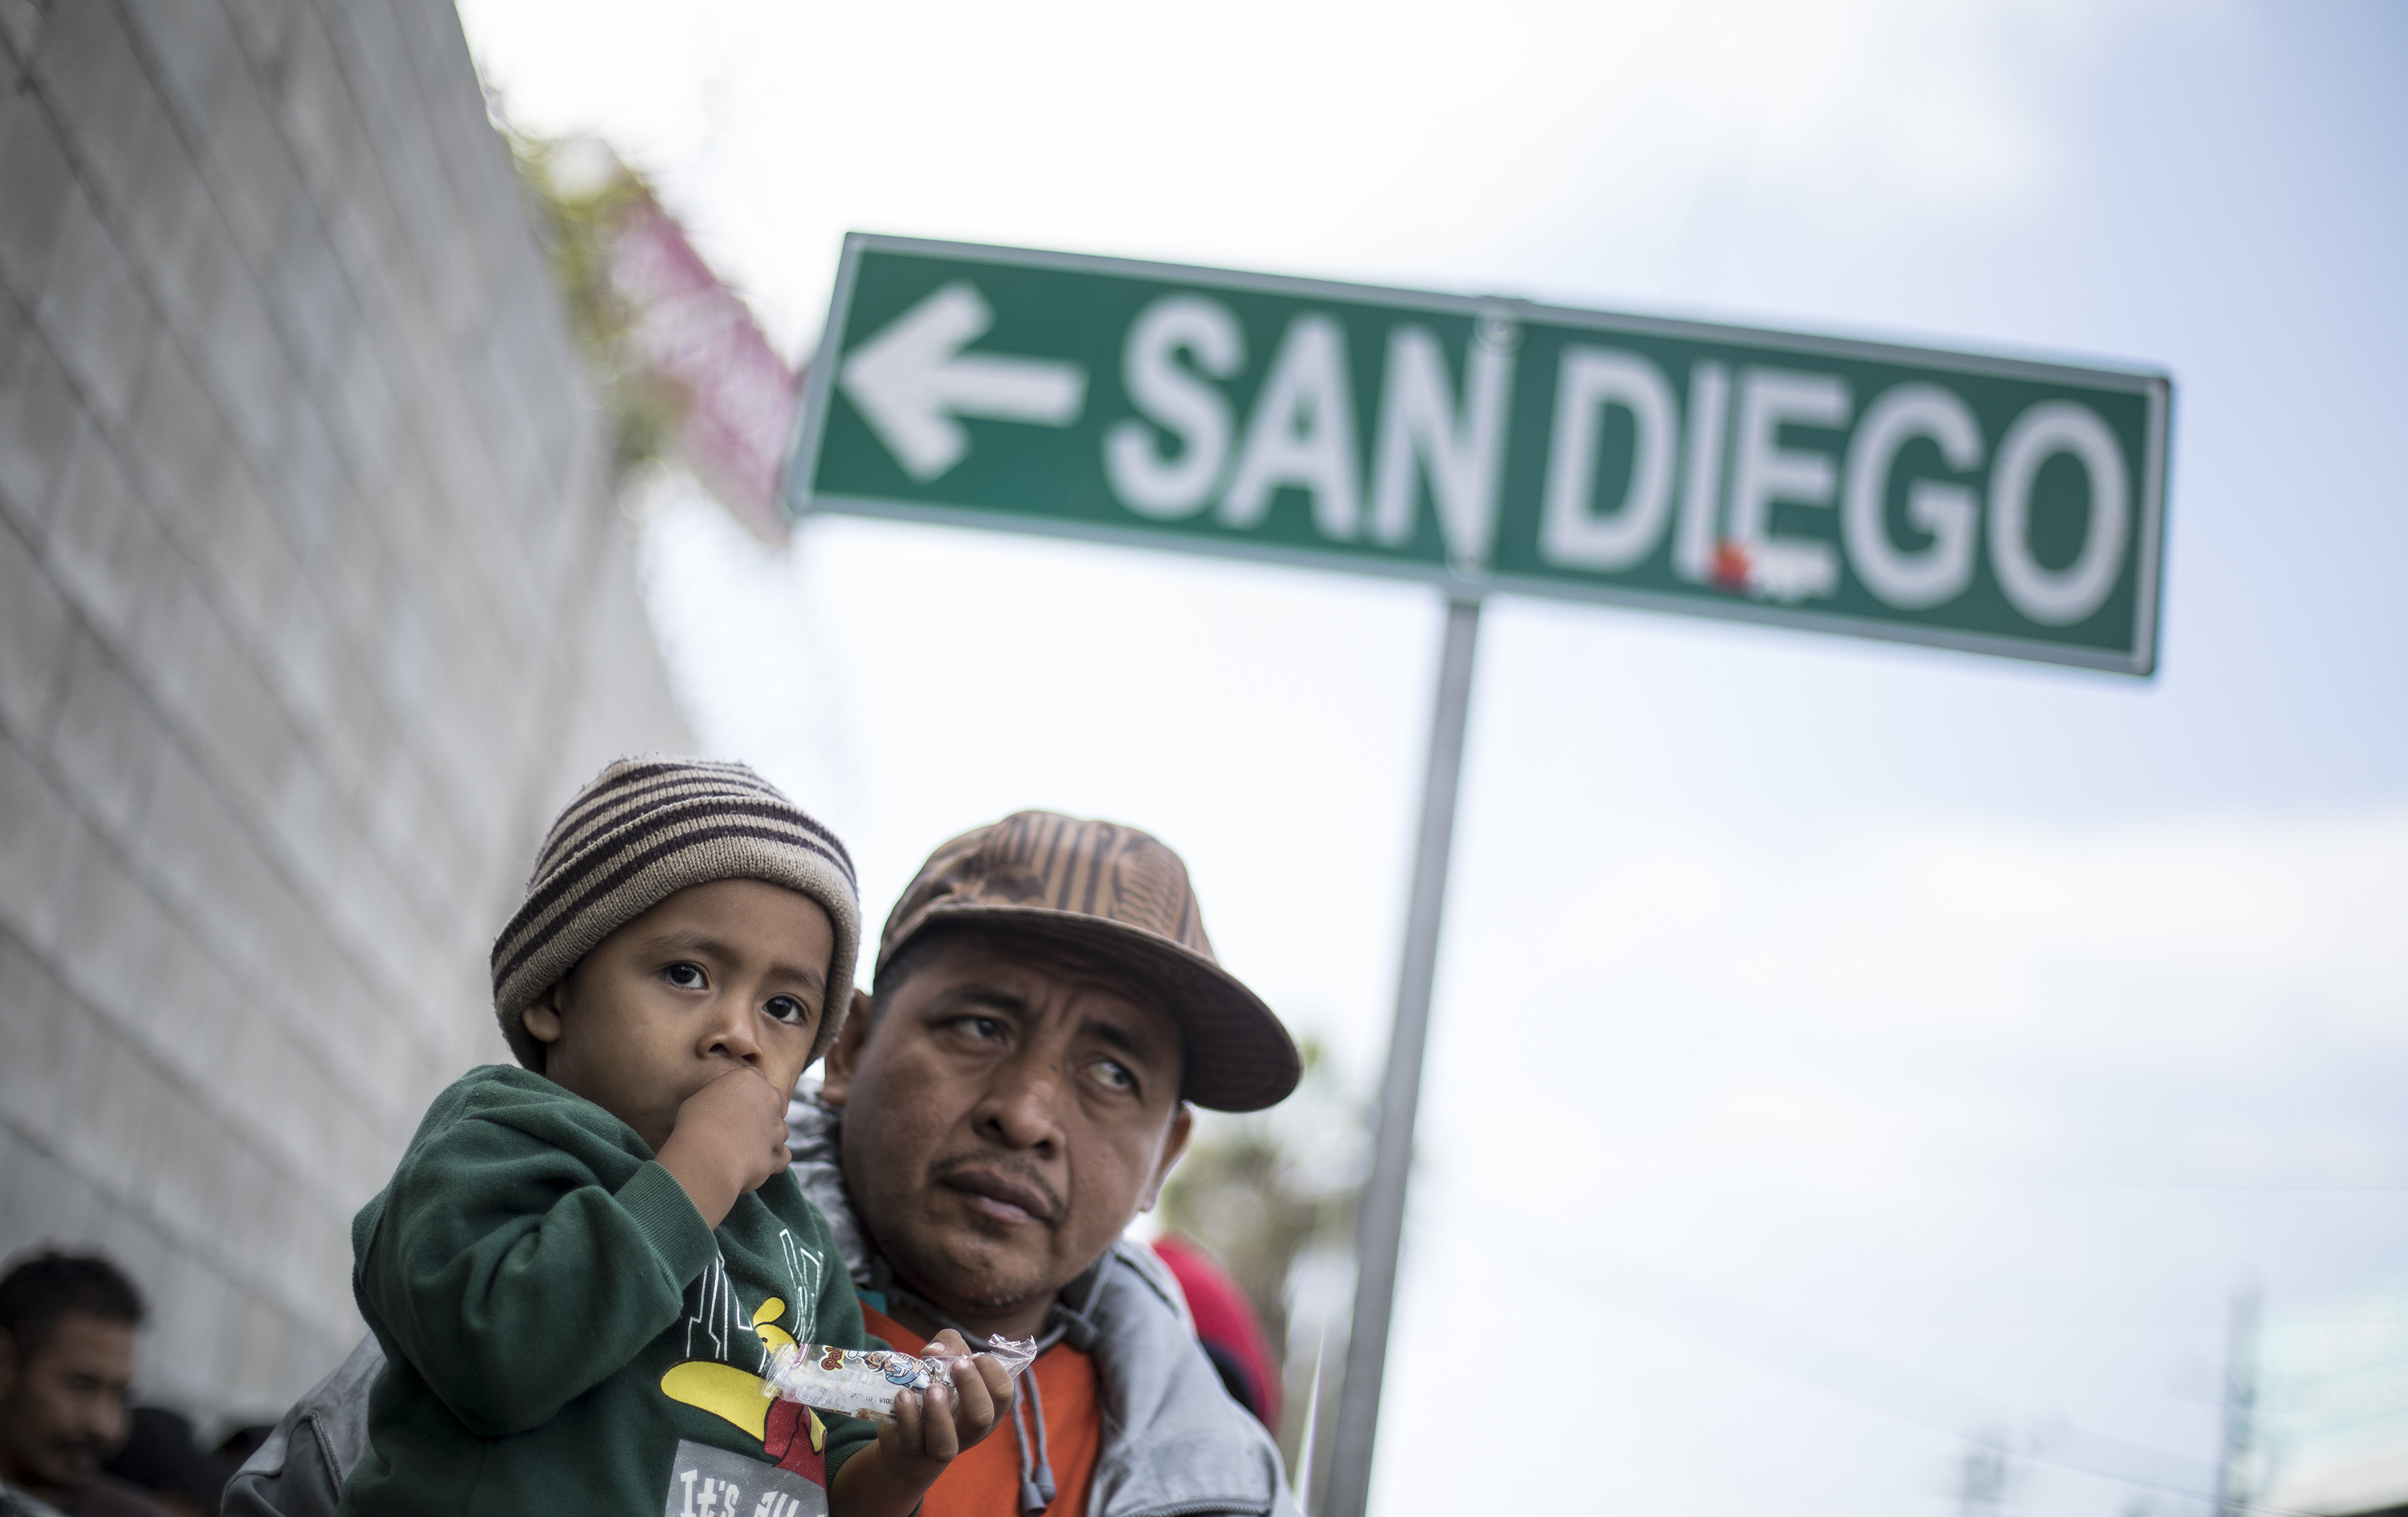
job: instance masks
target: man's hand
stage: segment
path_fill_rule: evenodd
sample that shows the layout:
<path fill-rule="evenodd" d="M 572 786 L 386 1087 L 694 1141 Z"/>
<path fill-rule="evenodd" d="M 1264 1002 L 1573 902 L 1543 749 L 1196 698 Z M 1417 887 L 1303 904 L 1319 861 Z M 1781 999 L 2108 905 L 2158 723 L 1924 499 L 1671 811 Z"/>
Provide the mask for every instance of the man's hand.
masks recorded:
<path fill-rule="evenodd" d="M 758 1188 L 789 1165 L 784 1097 L 758 1072 L 745 1066 L 717 1077 L 680 1104 L 671 1134 L 656 1159 L 677 1180 L 707 1224 L 715 1230 L 741 1196 Z"/>
<path fill-rule="evenodd" d="M 877 1447 L 864 1450 L 844 1466 L 831 1493 L 831 1511 L 845 1517 L 906 1517 L 953 1458 L 984 1438 L 1010 1411 L 1014 1392 L 1010 1378 L 990 1354 L 968 1357 L 968 1348 L 957 1331 L 948 1328 L 928 1342 L 926 1355 L 952 1357 L 950 1381 L 936 1381 L 925 1393 L 904 1391 L 895 1399 L 895 1420 L 881 1426 Z"/>

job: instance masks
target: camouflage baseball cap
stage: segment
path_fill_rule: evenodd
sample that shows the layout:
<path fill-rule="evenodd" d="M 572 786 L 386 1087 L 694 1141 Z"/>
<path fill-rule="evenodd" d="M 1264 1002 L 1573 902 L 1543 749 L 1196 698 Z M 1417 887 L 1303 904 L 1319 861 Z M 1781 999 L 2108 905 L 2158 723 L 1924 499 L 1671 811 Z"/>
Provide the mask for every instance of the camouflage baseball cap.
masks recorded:
<path fill-rule="evenodd" d="M 1048 938 L 1114 961 L 1140 976 L 1181 1025 L 1184 1051 L 1182 1097 L 1200 1106 L 1230 1111 L 1258 1110 L 1284 1099 L 1301 1077 L 1298 1052 L 1282 1023 L 1257 996 L 1217 964 L 1183 861 L 1165 844 L 1135 828 L 1042 811 L 1024 811 L 956 837 L 936 850 L 893 909 L 881 940 L 875 966 L 882 970 L 908 940 L 937 923 L 977 923 Z"/>

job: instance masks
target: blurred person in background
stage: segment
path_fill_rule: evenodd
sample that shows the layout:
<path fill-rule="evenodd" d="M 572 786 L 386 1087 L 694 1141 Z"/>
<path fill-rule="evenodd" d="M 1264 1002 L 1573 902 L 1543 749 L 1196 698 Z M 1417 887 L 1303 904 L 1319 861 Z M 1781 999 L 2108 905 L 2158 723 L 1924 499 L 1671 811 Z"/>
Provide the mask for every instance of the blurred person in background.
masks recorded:
<path fill-rule="evenodd" d="M 935 852 L 890 914 L 866 995 L 828 1055 L 824 1087 L 798 1099 L 789 1115 L 796 1179 L 827 1217 L 857 1282 L 868 1330 L 909 1351 L 948 1325 L 978 1346 L 992 1335 L 1036 1336 L 1042 1352 L 1023 1379 L 1012 1431 L 965 1453 L 927 1495 L 924 1517 L 1106 1517 L 1180 1509 L 1297 1513 L 1270 1435 L 1229 1393 L 1198 1339 L 1178 1281 L 1151 1251 L 1121 1235 L 1153 1202 L 1189 1138 L 1193 1106 L 1257 1110 L 1284 1099 L 1300 1077 L 1297 1051 L 1275 1015 L 1214 959 L 1183 864 L 1170 849 L 1134 828 L 1026 811 L 954 839 Z"/>
<path fill-rule="evenodd" d="M 130 1424 L 127 1401 L 143 1305 L 132 1282 L 106 1259 L 49 1252 L 26 1260 L 0 1279 L 0 1511 L 10 1517 L 168 1517 L 164 1509 L 136 1488 L 99 1472 L 103 1460 L 126 1440 Z"/>
<path fill-rule="evenodd" d="M 1233 1277 L 1201 1243 L 1168 1232 L 1154 1241 L 1154 1250 L 1178 1280 L 1195 1322 L 1198 1338 L 1228 1394 L 1268 1428 L 1277 1430 L 1280 1413 L 1280 1383 L 1268 1338 L 1254 1307 Z"/>

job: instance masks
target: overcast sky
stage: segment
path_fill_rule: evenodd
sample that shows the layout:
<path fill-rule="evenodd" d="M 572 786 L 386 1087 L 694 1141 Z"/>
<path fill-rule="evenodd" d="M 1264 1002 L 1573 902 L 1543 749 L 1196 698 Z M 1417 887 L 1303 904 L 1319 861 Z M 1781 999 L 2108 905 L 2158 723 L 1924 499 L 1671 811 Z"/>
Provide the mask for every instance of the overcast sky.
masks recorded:
<path fill-rule="evenodd" d="M 2148 1485 L 2206 1479 L 2227 1297 L 2254 1278 L 2280 1311 L 2408 1281 L 2408 500 L 2401 439 L 2408 435 L 2408 10 L 2395 5 L 1813 3 L 1125 7 L 469 0 L 471 46 L 513 118 L 538 132 L 599 131 L 641 166 L 791 355 L 816 340 L 842 232 L 863 230 L 1073 250 L 2165 368 L 2176 384 L 2161 674 L 2147 681 L 1800 634 L 1505 598 L 1486 615 L 1375 1510 L 1391 1517 L 1529 1505 L 1696 1514 L 1766 1510 L 1864 1517 L 1953 1512 L 1968 1433 L 2037 1448 L 2010 1494 L 2013 1510 L 2117 1517 L 2199 1510 Z M 1154 830 L 1189 858 L 1224 958 L 1367 1084 L 1383 1049 L 1440 623 L 1432 593 L 1383 582 L 955 531 L 828 518 L 776 556 L 666 491 L 646 546 L 653 612 L 703 741 L 776 776 L 853 843 L 874 914 L 944 837 L 1026 805 L 1116 818 Z M 1475 1349 L 1503 1346 L 1527 1369 L 1481 1372 Z"/>

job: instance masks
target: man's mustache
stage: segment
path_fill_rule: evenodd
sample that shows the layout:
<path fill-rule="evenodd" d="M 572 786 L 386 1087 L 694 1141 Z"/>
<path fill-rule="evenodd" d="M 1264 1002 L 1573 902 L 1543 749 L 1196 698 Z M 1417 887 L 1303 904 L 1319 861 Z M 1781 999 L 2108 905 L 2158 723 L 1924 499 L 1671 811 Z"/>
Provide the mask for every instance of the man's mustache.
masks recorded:
<path fill-rule="evenodd" d="M 927 1176 L 930 1185 L 941 1184 L 948 1177 L 966 1170 L 979 1170 L 997 1174 L 1030 1189 L 1044 1200 L 1044 1221 L 1057 1221 L 1068 1213 L 1067 1200 L 1055 1187 L 1031 1166 L 988 1153 L 972 1152 L 941 1158 L 931 1163 Z"/>
<path fill-rule="evenodd" d="M 50 1439 L 50 1447 L 59 1453 L 78 1463 L 97 1463 L 106 1457 L 110 1448 L 109 1441 L 96 1435 L 57 1437 Z"/>

